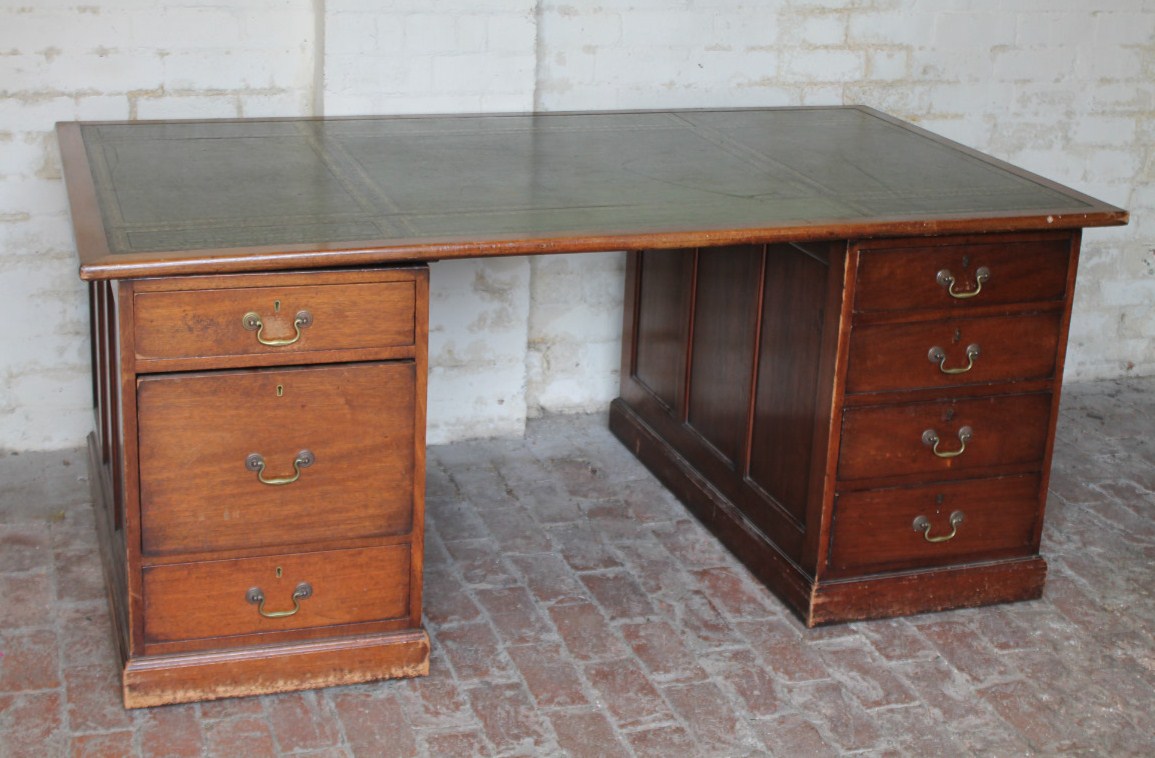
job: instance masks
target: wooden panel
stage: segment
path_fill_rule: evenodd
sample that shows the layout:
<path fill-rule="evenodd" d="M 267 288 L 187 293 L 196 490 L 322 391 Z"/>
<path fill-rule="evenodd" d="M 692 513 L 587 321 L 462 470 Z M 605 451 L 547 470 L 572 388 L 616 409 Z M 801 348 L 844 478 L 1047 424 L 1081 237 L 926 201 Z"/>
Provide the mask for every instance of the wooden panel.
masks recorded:
<path fill-rule="evenodd" d="M 909 475 L 940 475 L 954 471 L 981 473 L 984 468 L 1002 465 L 1040 466 L 1046 447 L 1051 398 L 1050 393 L 1040 393 L 887 406 L 864 407 L 847 410 L 844 415 L 838 473 L 839 480 L 846 481 Z M 962 454 L 952 458 L 938 458 L 923 440 L 925 430 L 934 430 L 940 439 L 939 452 L 954 452 L 960 449 L 959 431 L 969 426 L 974 433 Z"/>
<path fill-rule="evenodd" d="M 137 355 L 141 360 L 249 355 L 281 355 L 317 351 L 413 345 L 415 330 L 415 290 L 413 282 L 380 282 L 321 286 L 263 287 L 164 292 L 142 292 L 135 294 Z M 313 322 L 300 330 L 300 338 L 291 345 L 267 346 L 258 342 L 258 331 L 246 329 L 242 318 L 251 311 L 258 314 L 263 324 L 260 334 L 265 341 L 291 339 L 297 334 L 293 322 L 300 311 L 308 311 Z"/>
<path fill-rule="evenodd" d="M 846 391 L 854 393 L 950 386 L 1035 379 L 1048 379 L 1054 376 L 1061 310 L 1028 316 L 958 319 L 908 324 L 876 324 L 853 328 Z M 929 360 L 930 349 L 940 348 L 946 362 Z M 972 362 L 968 356 L 971 344 L 980 350 Z M 962 373 L 950 374 L 943 370 L 965 369 L 969 364 L 972 368 Z"/>
<path fill-rule="evenodd" d="M 827 293 L 829 264 L 794 246 L 774 246 L 767 250 L 758 370 L 749 471 L 751 481 L 776 500 L 801 524 L 805 521 L 812 463 L 812 447 Z"/>
<path fill-rule="evenodd" d="M 742 462 L 747 445 L 749 405 L 758 320 L 758 310 L 764 250 L 760 245 L 703 250 L 699 253 L 695 285 L 695 298 L 688 405 L 688 423 L 735 468 Z"/>
<path fill-rule="evenodd" d="M 148 567 L 144 568 L 145 634 L 149 642 L 222 637 L 321 627 L 404 617 L 409 613 L 410 554 L 408 544 L 385 547 Z M 299 611 L 284 618 L 266 618 L 259 613 L 259 606 L 246 600 L 247 591 L 255 587 L 263 591 L 266 613 L 291 611 L 294 607 L 293 593 L 301 582 L 311 585 L 312 595 L 299 601 Z"/>
<path fill-rule="evenodd" d="M 640 285 L 637 310 L 636 345 L 634 376 L 659 400 L 670 410 L 677 407 L 685 376 L 686 344 L 689 325 L 689 278 L 695 252 L 687 251 L 645 251 L 639 253 Z"/>
<path fill-rule="evenodd" d="M 145 377 L 139 381 L 142 534 L 143 550 L 150 555 L 311 544 L 327 540 L 404 533 L 411 529 L 414 500 L 415 371 L 413 363 L 385 363 Z M 315 458 L 294 483 L 275 486 L 262 484 L 244 462 L 251 453 L 261 454 L 267 467 L 261 474 L 270 480 L 294 475 L 294 461 L 301 450 L 310 450 Z"/>
<path fill-rule="evenodd" d="M 842 493 L 836 498 L 829 564 L 832 575 L 847 572 L 864 573 L 913 567 L 924 567 L 1029 554 L 1038 548 L 1033 539 L 1035 521 L 1039 516 L 1039 477 L 1032 475 L 869 491 Z M 924 533 L 913 528 L 914 518 L 925 515 L 931 525 L 930 538 L 944 538 L 952 533 L 950 518 L 956 511 L 963 515 L 953 538 L 940 542 L 928 542 Z"/>
<path fill-rule="evenodd" d="M 1066 293 L 1067 269 L 1071 238 L 1064 236 L 1038 240 L 1023 240 L 1019 238 L 999 238 L 993 242 L 969 242 L 961 244 L 898 246 L 864 251 L 860 257 L 857 275 L 859 284 L 855 301 L 855 311 L 893 311 L 920 308 L 972 308 L 985 305 L 1061 301 Z M 938 281 L 938 274 L 945 269 L 954 279 L 953 289 L 956 293 L 973 296 L 960 299 L 950 296 L 947 286 Z M 981 267 L 990 273 L 977 295 L 973 295 L 978 286 L 975 275 Z"/>

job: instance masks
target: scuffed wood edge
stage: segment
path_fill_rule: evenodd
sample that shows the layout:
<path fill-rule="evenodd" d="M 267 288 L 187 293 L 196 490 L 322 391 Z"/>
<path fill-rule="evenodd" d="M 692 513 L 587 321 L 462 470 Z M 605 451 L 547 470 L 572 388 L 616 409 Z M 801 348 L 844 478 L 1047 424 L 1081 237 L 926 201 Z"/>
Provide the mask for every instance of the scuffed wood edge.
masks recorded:
<path fill-rule="evenodd" d="M 430 642 L 425 630 L 419 629 L 394 634 L 357 636 L 341 639 L 185 655 L 161 656 L 131 659 L 123 672 L 123 696 L 126 709 L 353 684 L 382 679 L 424 676 L 429 672 Z"/>

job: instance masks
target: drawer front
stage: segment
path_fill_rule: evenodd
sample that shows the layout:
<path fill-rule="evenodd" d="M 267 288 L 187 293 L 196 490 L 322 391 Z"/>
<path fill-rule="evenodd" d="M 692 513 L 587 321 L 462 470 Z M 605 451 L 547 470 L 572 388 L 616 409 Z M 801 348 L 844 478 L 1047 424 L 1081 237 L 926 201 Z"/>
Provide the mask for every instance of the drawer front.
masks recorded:
<path fill-rule="evenodd" d="M 220 372 L 141 378 L 138 383 L 138 403 L 143 552 L 147 555 L 307 545 L 329 540 L 407 533 L 412 527 L 414 477 L 419 474 L 415 458 L 415 366 L 410 362 L 335 365 L 330 367 Z M 260 456 L 264 467 L 254 464 L 253 456 Z"/>
<path fill-rule="evenodd" d="M 1071 244 L 1067 237 L 1040 241 L 1003 241 L 979 244 L 953 245 L 930 245 L 923 247 L 866 250 L 861 253 L 858 266 L 855 310 L 861 312 L 902 310 L 1053 301 L 1060 301 L 1065 297 Z"/>
<path fill-rule="evenodd" d="M 942 565 L 970 560 L 986 560 L 1031 554 L 1037 551 L 1034 536 L 1039 510 L 1039 477 L 1030 475 L 916 487 L 841 493 L 836 497 L 828 566 L 833 573 L 849 573 Z"/>
<path fill-rule="evenodd" d="M 1053 312 L 1026 316 L 961 319 L 908 324 L 880 324 L 855 327 L 851 338 L 846 388 L 850 393 L 949 386 L 1030 379 L 1048 379 L 1054 376 L 1058 346 L 1061 313 Z"/>
<path fill-rule="evenodd" d="M 260 355 L 405 346 L 414 344 L 416 293 L 414 281 L 402 281 L 280 287 L 263 287 L 167 292 L 139 292 L 134 299 L 136 352 L 141 359 L 166 359 Z"/>
<path fill-rule="evenodd" d="M 976 472 L 990 466 L 1031 464 L 1040 465 L 1045 451 L 1051 403 L 1049 392 L 898 405 L 854 408 L 844 412 L 838 473 L 841 482 L 916 474 L 937 475 L 952 471 Z M 970 430 L 970 438 L 964 442 L 965 428 Z"/>
<path fill-rule="evenodd" d="M 347 550 L 146 567 L 143 574 L 145 640 L 151 643 L 276 632 L 401 618 L 409 615 L 410 551 L 407 544 L 356 550 Z"/>

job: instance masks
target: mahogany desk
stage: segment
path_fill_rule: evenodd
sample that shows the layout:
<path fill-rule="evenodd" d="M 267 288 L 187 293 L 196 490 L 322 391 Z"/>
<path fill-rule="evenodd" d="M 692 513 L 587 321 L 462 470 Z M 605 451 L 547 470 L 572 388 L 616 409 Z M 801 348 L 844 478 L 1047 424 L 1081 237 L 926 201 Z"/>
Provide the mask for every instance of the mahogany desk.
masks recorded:
<path fill-rule="evenodd" d="M 627 113 L 61 124 L 58 128 L 83 280 L 90 282 L 96 430 L 90 440 L 92 482 L 128 707 L 422 674 L 430 648 L 421 624 L 425 403 L 429 260 L 629 249 L 620 397 L 611 407 L 611 428 L 747 566 L 810 625 L 1038 597 L 1046 566 L 1038 553 L 1081 228 L 1126 223 L 1127 213 L 862 107 Z"/>

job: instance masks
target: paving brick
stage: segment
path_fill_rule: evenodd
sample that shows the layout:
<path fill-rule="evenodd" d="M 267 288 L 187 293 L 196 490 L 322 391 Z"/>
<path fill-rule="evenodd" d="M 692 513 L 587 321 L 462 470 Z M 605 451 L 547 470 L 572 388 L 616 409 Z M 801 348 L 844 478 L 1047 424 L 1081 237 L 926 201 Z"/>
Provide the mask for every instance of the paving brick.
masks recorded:
<path fill-rule="evenodd" d="M 778 713 L 782 708 L 782 703 L 777 691 L 773 674 L 761 664 L 749 649 L 735 649 L 714 652 L 706 656 L 706 664 L 710 668 L 713 679 L 733 691 L 737 698 L 726 698 L 744 706 L 745 711 L 755 718 L 767 717 Z"/>
<path fill-rule="evenodd" d="M 797 712 L 788 711 L 774 718 L 752 721 L 752 728 L 772 755 L 784 758 L 791 758 L 795 756 L 806 756 L 810 758 L 834 757 L 841 754 L 840 750 L 826 740 L 812 722 Z"/>
<path fill-rule="evenodd" d="M 513 670 L 502 650 L 500 643 L 488 622 L 478 621 L 437 631 L 436 640 L 441 646 L 458 679 L 464 682 L 476 680 L 507 680 L 513 676 Z"/>
<path fill-rule="evenodd" d="M 339 720 L 349 746 L 356 755 L 381 755 L 386 749 L 389 755 L 400 757 L 418 755 L 418 750 L 415 735 L 406 720 L 399 701 L 390 693 L 347 691 L 332 696 L 332 709 Z M 273 729 L 284 728 L 271 718 Z M 327 728 L 332 729 L 335 725 L 329 720 Z M 282 751 L 293 750 L 282 744 Z"/>
<path fill-rule="evenodd" d="M 508 647 L 508 653 L 521 675 L 538 707 L 549 708 L 583 705 L 589 702 L 584 690 L 584 685 L 578 670 L 567 658 L 560 644 L 546 643 Z"/>
<path fill-rule="evenodd" d="M 140 755 L 144 758 L 196 758 L 204 754 L 205 738 L 196 704 L 184 704 L 157 708 L 152 708 L 139 714 L 135 720 L 135 730 L 139 737 Z"/>
<path fill-rule="evenodd" d="M 206 726 L 207 754 L 212 755 L 271 755 L 276 753 L 275 742 L 269 724 L 263 717 L 241 716 L 234 719 L 226 719 L 210 722 Z"/>
<path fill-rule="evenodd" d="M 699 584 L 712 600 L 730 617 L 736 619 L 761 619 L 776 615 L 777 609 L 771 610 L 771 604 L 778 605 L 771 597 L 765 587 L 755 587 L 748 572 L 728 567 L 716 567 L 695 572 L 694 576 Z"/>
<path fill-rule="evenodd" d="M 695 743 L 692 737 L 683 727 L 676 725 L 664 725 L 658 727 L 630 732 L 626 735 L 631 747 L 640 758 L 668 758 L 672 756 L 688 756 L 703 752 L 703 748 Z"/>
<path fill-rule="evenodd" d="M 611 620 L 618 621 L 648 616 L 654 613 L 654 608 L 646 594 L 628 572 L 620 570 L 603 573 L 588 573 L 580 575 L 580 579 L 603 610 Z"/>
<path fill-rule="evenodd" d="M 423 612 L 429 622 L 439 625 L 448 625 L 477 620 L 482 613 L 459 579 L 446 569 L 432 570 L 427 569 L 424 574 L 423 601 Z"/>
<path fill-rule="evenodd" d="M 445 542 L 446 549 L 454 561 L 455 567 L 466 583 L 476 586 L 511 586 L 517 584 L 517 580 L 507 567 L 502 554 L 493 541 L 487 538 Z"/>
<path fill-rule="evenodd" d="M 587 665 L 584 670 L 586 676 L 617 724 L 622 728 L 628 729 L 671 720 L 673 715 L 658 690 L 651 682 L 640 667 L 632 659 L 618 659 Z"/>
<path fill-rule="evenodd" d="M 524 587 L 510 587 L 493 589 L 480 589 L 475 592 L 477 599 L 487 612 L 499 636 L 506 645 L 516 645 L 534 641 L 551 635 L 551 630 L 545 616 L 539 611 L 530 594 Z"/>
<path fill-rule="evenodd" d="M 740 622 L 735 625 L 737 630 L 774 674 L 783 681 L 800 682 L 827 679 L 830 674 L 812 642 L 798 636 L 788 624 L 778 618 L 761 622 Z"/>
<path fill-rule="evenodd" d="M 0 632 L 0 650 L 4 654 L 0 662 L 0 692 L 20 692 L 55 688 L 60 684 L 59 665 L 61 653 L 56 633 L 51 629 L 32 629 L 23 631 Z"/>
<path fill-rule="evenodd" d="M 1039 693 L 1027 682 L 1020 680 L 996 684 L 977 690 L 977 694 L 990 704 L 1001 718 L 1017 729 L 1036 751 L 1047 753 L 1086 749 L 1087 745 L 1080 743 L 1079 735 L 1075 734 L 1069 721 L 1065 719 L 1039 697 Z"/>
<path fill-rule="evenodd" d="M 114 732 L 80 735 L 73 737 L 71 741 L 70 752 L 73 758 L 120 758 L 133 752 L 133 742 L 134 738 L 132 730 L 122 730 Z"/>
<path fill-rule="evenodd" d="M 678 604 L 678 614 L 680 622 L 692 635 L 696 645 L 705 648 L 712 648 L 742 644 L 742 639 L 708 596 L 701 592 L 690 592 L 685 595 Z"/>
<path fill-rule="evenodd" d="M 552 545 L 548 536 L 534 521 L 527 510 L 516 506 L 497 510 L 482 511 L 481 516 L 486 528 L 496 541 L 502 551 L 507 554 L 528 554 L 547 553 L 552 550 Z"/>
<path fill-rule="evenodd" d="M 268 699 L 265 704 L 268 722 L 280 751 L 284 753 L 335 747 L 340 739 L 340 734 L 336 726 L 335 714 L 324 697 L 312 692 L 295 692 Z"/>
<path fill-rule="evenodd" d="M 694 680 L 705 678 L 707 674 L 699 664 L 696 657 L 682 641 L 677 630 L 665 620 L 622 624 L 619 628 L 624 639 L 655 680 L 664 682 Z"/>
<path fill-rule="evenodd" d="M 40 568 L 32 571 L 0 573 L 0 597 L 5 598 L 7 625 L 11 628 L 18 628 L 44 626 L 50 624 L 53 620 L 54 605 L 44 601 L 53 595 L 53 572 L 47 568 Z"/>
<path fill-rule="evenodd" d="M 940 614 L 912 621 L 923 635 L 927 637 L 947 661 L 956 668 L 965 672 L 972 681 L 979 683 L 997 677 L 1006 677 L 1009 673 L 1007 668 L 992 646 L 988 644 L 973 625 L 956 616 Z"/>
<path fill-rule="evenodd" d="M 787 686 L 784 692 L 796 708 L 816 720 L 822 730 L 829 734 L 840 748 L 847 751 L 875 749 L 879 747 L 883 737 L 871 715 L 847 692 L 837 683 L 826 681 Z"/>
<path fill-rule="evenodd" d="M 556 605 L 550 608 L 549 614 L 568 651 L 577 659 L 586 661 L 621 656 L 627 653 L 625 645 L 617 638 L 607 620 L 593 603 L 586 602 L 564 605 Z"/>
<path fill-rule="evenodd" d="M 582 521 L 573 523 L 551 527 L 549 532 L 558 552 L 572 570 L 580 572 L 602 570 L 618 567 L 622 565 L 615 551 L 595 528 Z"/>
<path fill-rule="evenodd" d="M 425 735 L 424 740 L 427 755 L 439 758 L 472 758 L 493 755 L 480 728 L 465 731 L 431 734 Z"/>
<path fill-rule="evenodd" d="M 551 752 L 552 743 L 540 713 L 534 709 L 531 701 L 521 685 L 512 683 L 476 687 L 467 691 L 467 695 L 488 740 L 499 754 L 515 754 L 535 755 Z"/>
<path fill-rule="evenodd" d="M 559 747 L 570 755 L 578 756 L 587 755 L 603 758 L 628 758 L 631 754 L 629 750 L 618 738 L 605 715 L 598 711 L 559 711 L 550 714 L 550 720 L 557 738 Z"/>
<path fill-rule="evenodd" d="M 884 619 L 854 625 L 855 629 L 864 639 L 868 640 L 875 650 L 886 660 L 896 662 L 930 657 L 936 654 L 935 648 L 906 620 L 907 619 Z"/>
<path fill-rule="evenodd" d="M 45 691 L 16 695 L 0 695 L 0 754 L 14 758 L 42 758 L 53 755 L 62 755 L 67 753 L 69 736 L 64 724 L 63 713 L 63 699 L 59 691 Z"/>
<path fill-rule="evenodd" d="M 861 645 L 832 644 L 819 647 L 820 654 L 833 678 L 844 686 L 867 710 L 885 706 L 909 705 L 915 702 L 915 697 L 908 687 L 883 664 L 882 660 L 873 656 L 873 648 Z"/>
<path fill-rule="evenodd" d="M 588 599 L 589 594 L 574 572 L 560 557 L 553 555 L 536 555 L 534 556 L 511 556 L 510 560 L 524 578 L 525 585 L 531 591 L 538 602 L 547 605 L 554 603 L 572 603 Z"/>
<path fill-rule="evenodd" d="M 395 692 L 405 711 L 409 723 L 418 728 L 439 729 L 455 729 L 473 724 L 474 716 L 442 653 L 439 649 L 431 656 L 429 676 L 412 679 L 408 686 L 395 688 Z M 365 685 L 369 690 L 373 685 Z"/>
<path fill-rule="evenodd" d="M 696 738 L 698 743 L 723 752 L 747 752 L 755 746 L 756 739 L 750 729 L 731 705 L 716 684 L 711 681 L 686 683 L 663 686 L 663 693 Z"/>

